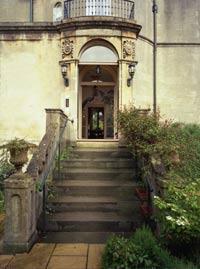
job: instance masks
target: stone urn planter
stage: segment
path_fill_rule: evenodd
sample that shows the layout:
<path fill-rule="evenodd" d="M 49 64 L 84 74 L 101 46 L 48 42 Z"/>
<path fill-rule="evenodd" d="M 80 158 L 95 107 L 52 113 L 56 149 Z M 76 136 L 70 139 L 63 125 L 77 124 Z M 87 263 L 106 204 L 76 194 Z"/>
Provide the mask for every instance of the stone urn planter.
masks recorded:
<path fill-rule="evenodd" d="M 21 171 L 22 168 L 25 163 L 27 163 L 28 159 L 28 148 L 22 148 L 24 149 L 16 150 L 14 149 L 10 149 L 10 163 L 13 164 L 17 171 Z"/>
<path fill-rule="evenodd" d="M 31 148 L 33 148 L 37 146 L 33 144 L 28 142 L 23 139 L 14 138 L 16 139 L 11 140 L 7 143 L 1 146 L 0 145 L 0 149 L 3 149 L 9 152 L 10 158 L 9 160 L 11 164 L 13 164 L 16 170 L 19 172 L 21 171 L 23 166 L 28 160 L 28 150 Z"/>

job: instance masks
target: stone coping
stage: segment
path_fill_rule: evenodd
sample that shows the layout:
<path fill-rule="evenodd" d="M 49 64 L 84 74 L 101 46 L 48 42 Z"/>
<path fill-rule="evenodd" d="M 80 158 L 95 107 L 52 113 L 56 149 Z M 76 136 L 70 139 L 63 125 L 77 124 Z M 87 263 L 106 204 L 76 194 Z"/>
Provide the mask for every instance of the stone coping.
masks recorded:
<path fill-rule="evenodd" d="M 68 119 L 68 117 L 64 112 L 62 109 L 46 108 L 45 109 L 46 113 L 58 113 L 64 117 Z"/>
<path fill-rule="evenodd" d="M 59 22 L 61 23 L 45 22 L 36 22 L 32 23 L 28 22 L 0 22 L 0 34 L 22 32 L 51 32 L 60 33 L 60 31 L 70 31 L 78 29 L 89 29 L 93 28 L 98 29 L 98 28 L 109 29 L 115 29 L 125 31 L 134 32 L 138 36 L 140 31 L 142 27 L 141 25 L 137 24 L 135 20 L 130 20 L 122 18 L 117 17 L 103 16 L 86 16 L 82 17 L 72 18 Z"/>

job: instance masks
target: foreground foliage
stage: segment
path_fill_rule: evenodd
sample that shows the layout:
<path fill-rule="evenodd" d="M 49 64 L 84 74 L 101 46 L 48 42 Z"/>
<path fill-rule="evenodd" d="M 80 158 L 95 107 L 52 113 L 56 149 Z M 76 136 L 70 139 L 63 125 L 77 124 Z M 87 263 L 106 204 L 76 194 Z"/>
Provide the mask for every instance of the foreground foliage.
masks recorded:
<path fill-rule="evenodd" d="M 171 256 L 168 251 L 162 248 L 158 243 L 156 239 L 152 233 L 148 228 L 143 227 L 143 228 L 137 230 L 129 240 L 123 237 L 119 237 L 114 235 L 109 239 L 106 245 L 105 250 L 102 257 L 102 269 L 120 269 L 122 268 L 127 269 L 198 269 L 191 264 L 183 262 Z"/>
<path fill-rule="evenodd" d="M 168 240 L 174 241 L 179 243 L 191 243 L 195 241 L 200 243 L 200 179 L 193 181 L 186 185 L 182 185 L 175 182 L 168 183 L 168 188 L 164 198 L 155 197 L 155 203 L 159 209 L 158 218 L 161 224 L 162 232 L 163 234 L 168 235 Z"/>
<path fill-rule="evenodd" d="M 118 121 L 120 130 L 130 148 L 134 154 L 137 153 L 138 159 L 144 160 L 143 170 L 141 172 L 143 179 L 153 169 L 155 164 L 159 164 L 161 171 L 156 171 L 165 184 L 166 188 L 164 196 L 155 198 L 155 204 L 158 208 L 157 215 L 161 232 L 161 238 L 171 251 L 179 256 L 183 256 L 195 262 L 200 266 L 200 262 L 198 257 L 200 253 L 200 160 L 200 126 L 195 124 L 174 123 L 169 120 L 162 120 L 159 114 L 142 114 L 135 108 L 125 109 L 119 113 Z"/>
<path fill-rule="evenodd" d="M 9 177 L 13 172 L 14 174 L 15 169 L 14 169 L 13 165 L 10 164 L 8 160 L 9 157 L 6 151 L 2 150 L 0 156 L 0 213 L 4 211 L 4 191 L 3 193 L 4 187 L 4 180 Z"/>

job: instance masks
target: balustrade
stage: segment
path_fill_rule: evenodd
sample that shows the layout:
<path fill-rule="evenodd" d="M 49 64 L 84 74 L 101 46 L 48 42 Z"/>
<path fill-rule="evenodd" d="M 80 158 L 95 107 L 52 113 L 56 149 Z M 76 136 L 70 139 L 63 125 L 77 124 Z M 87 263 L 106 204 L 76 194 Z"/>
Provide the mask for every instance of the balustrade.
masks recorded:
<path fill-rule="evenodd" d="M 64 1 L 64 19 L 73 18 L 73 17 L 92 16 L 110 16 L 123 18 L 133 20 L 134 18 L 134 1 L 130 0 L 68 0 Z"/>

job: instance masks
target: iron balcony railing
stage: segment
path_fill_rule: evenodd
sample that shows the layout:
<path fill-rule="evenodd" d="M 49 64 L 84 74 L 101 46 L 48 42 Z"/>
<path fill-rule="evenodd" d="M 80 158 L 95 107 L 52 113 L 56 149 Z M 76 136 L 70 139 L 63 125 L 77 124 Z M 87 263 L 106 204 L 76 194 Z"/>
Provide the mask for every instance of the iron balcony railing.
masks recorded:
<path fill-rule="evenodd" d="M 134 1 L 132 0 L 68 0 L 64 1 L 64 19 L 73 18 L 73 17 L 92 16 L 110 16 L 123 18 L 133 20 L 134 18 Z"/>

